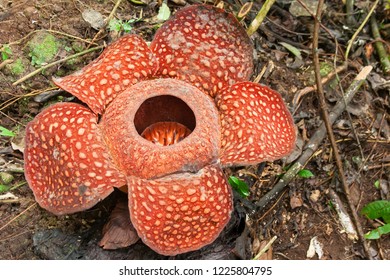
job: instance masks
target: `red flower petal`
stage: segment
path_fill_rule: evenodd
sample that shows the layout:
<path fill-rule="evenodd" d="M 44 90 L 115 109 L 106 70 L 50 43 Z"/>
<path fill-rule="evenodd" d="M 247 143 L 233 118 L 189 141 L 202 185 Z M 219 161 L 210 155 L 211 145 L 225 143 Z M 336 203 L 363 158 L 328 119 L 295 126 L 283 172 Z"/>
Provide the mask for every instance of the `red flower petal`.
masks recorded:
<path fill-rule="evenodd" d="M 241 165 L 258 163 L 264 161 L 272 161 L 288 155 L 295 146 L 296 135 L 293 120 L 280 95 L 276 92 L 265 86 L 249 82 L 242 82 L 225 89 L 217 96 L 216 100 L 219 110 L 221 118 L 222 134 L 221 151 L 221 163 L 224 165 Z"/>
<path fill-rule="evenodd" d="M 208 166 L 196 173 L 180 173 L 153 180 L 148 180 L 132 177 L 128 177 L 129 193 L 129 208 L 132 222 L 143 242 L 157 252 L 164 255 L 175 255 L 190 251 L 196 250 L 214 241 L 228 222 L 233 208 L 231 188 L 228 184 L 222 170 L 216 165 Z"/>
<path fill-rule="evenodd" d="M 120 95 L 108 106 L 100 124 L 108 146 L 118 167 L 128 176 L 132 175 L 144 178 L 152 178 L 166 175 L 171 173 L 184 171 L 195 172 L 207 165 L 217 160 L 219 153 L 220 138 L 219 117 L 214 101 L 195 87 L 180 80 L 168 79 L 155 79 L 157 80 L 144 81 L 134 85 Z M 177 143 L 165 147 L 148 136 L 148 127 L 162 122 L 172 122 L 181 124 L 190 130 L 190 134 Z M 141 136 L 145 132 L 147 137 L 150 141 Z"/>
<path fill-rule="evenodd" d="M 129 86 L 151 77 L 155 71 L 154 57 L 147 45 L 142 38 L 136 35 L 128 35 L 121 38 L 107 47 L 101 55 L 95 60 L 79 71 L 63 78 L 57 78 L 53 79 L 54 83 L 59 87 L 69 92 L 87 104 L 94 113 L 101 114 L 105 108 L 115 97 Z"/>
<path fill-rule="evenodd" d="M 189 82 L 213 96 L 222 88 L 238 82 L 248 80 L 252 73 L 253 65 L 253 52 L 251 42 L 244 29 L 232 15 L 220 9 L 207 5 L 193 5 L 177 11 L 174 17 L 167 21 L 156 33 L 150 47 L 156 56 L 159 62 L 158 76 L 175 77 Z"/>
<path fill-rule="evenodd" d="M 87 209 L 93 206 L 102 199 L 106 197 L 113 191 L 113 187 L 119 187 L 126 184 L 125 178 L 121 175 L 111 163 L 111 159 L 105 146 L 97 126 L 97 117 L 88 109 L 80 105 L 71 103 L 58 103 L 44 110 L 32 121 L 27 125 L 26 134 L 26 146 L 24 154 L 26 179 L 35 196 L 38 203 L 44 208 L 55 214 L 62 214 L 71 213 Z"/>

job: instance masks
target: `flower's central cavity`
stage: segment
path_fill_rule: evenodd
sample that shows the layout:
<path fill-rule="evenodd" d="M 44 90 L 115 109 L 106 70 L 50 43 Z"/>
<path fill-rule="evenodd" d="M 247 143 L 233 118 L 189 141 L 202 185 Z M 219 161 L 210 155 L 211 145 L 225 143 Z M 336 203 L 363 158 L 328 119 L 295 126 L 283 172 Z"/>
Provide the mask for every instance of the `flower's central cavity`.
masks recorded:
<path fill-rule="evenodd" d="M 196 123 L 196 119 L 194 114 L 190 107 L 182 100 L 176 97 L 169 95 L 162 95 L 160 96 L 152 97 L 143 102 L 135 115 L 134 122 L 137 132 L 143 137 L 153 143 L 164 146 L 172 145 L 181 141 L 189 135 L 195 129 Z"/>

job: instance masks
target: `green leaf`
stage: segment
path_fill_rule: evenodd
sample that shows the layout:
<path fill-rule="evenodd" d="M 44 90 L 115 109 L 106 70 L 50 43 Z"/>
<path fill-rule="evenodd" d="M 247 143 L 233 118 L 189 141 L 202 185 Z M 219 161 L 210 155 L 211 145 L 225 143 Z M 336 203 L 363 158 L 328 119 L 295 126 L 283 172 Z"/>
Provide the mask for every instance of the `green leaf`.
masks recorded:
<path fill-rule="evenodd" d="M 119 32 L 121 30 L 122 22 L 121 20 L 115 19 L 111 19 L 108 26 L 109 26 L 109 30 L 111 31 L 115 31 Z"/>
<path fill-rule="evenodd" d="M 302 178 L 307 178 L 314 177 L 314 175 L 311 171 L 306 169 L 303 169 L 298 172 L 298 176 Z"/>
<path fill-rule="evenodd" d="M 377 179 L 374 183 L 375 188 L 378 189 L 380 188 L 380 181 L 378 180 Z"/>
<path fill-rule="evenodd" d="M 372 202 L 365 205 L 361 211 L 361 214 L 365 215 L 367 218 L 371 219 L 375 219 L 383 217 L 386 217 L 390 215 L 390 201 L 388 200 L 378 200 Z"/>
<path fill-rule="evenodd" d="M 302 60 L 302 56 L 300 50 L 289 44 L 284 42 L 279 43 L 299 59 Z"/>
<path fill-rule="evenodd" d="M 8 59 L 10 56 L 11 54 L 12 56 L 12 51 L 10 47 L 8 46 L 10 45 L 3 45 L 1 53 L 1 57 L 3 61 Z"/>
<path fill-rule="evenodd" d="M 334 70 L 333 65 L 329 63 L 325 62 L 321 62 L 323 63 L 320 63 L 320 73 L 321 77 L 325 77 L 326 76 Z M 355 160 L 362 162 L 362 159 L 359 157 L 355 157 Z"/>
<path fill-rule="evenodd" d="M 168 6 L 165 2 L 163 2 L 159 10 L 157 17 L 157 19 L 161 21 L 165 21 L 169 19 L 171 12 Z"/>
<path fill-rule="evenodd" d="M 0 184 L 0 193 L 3 193 L 9 191 L 10 187 L 6 185 Z"/>
<path fill-rule="evenodd" d="M 1 126 L 0 127 L 0 136 L 12 137 L 15 136 L 15 133 L 14 133 L 6 128 Z"/>
<path fill-rule="evenodd" d="M 329 207 L 333 210 L 335 210 L 335 207 L 332 201 L 330 199 L 328 202 Z"/>
<path fill-rule="evenodd" d="M 228 180 L 229 183 L 233 188 L 235 190 L 243 197 L 245 198 L 249 196 L 250 194 L 248 185 L 242 180 L 234 176 L 230 176 Z"/>
<path fill-rule="evenodd" d="M 365 238 L 368 239 L 379 239 L 381 235 L 390 233 L 390 224 L 386 224 L 382 226 L 381 226 L 376 229 L 369 232 L 365 234 Z"/>
<path fill-rule="evenodd" d="M 122 26 L 125 33 L 129 33 L 133 28 L 131 24 L 133 22 L 128 21 L 126 22 L 124 22 Z"/>

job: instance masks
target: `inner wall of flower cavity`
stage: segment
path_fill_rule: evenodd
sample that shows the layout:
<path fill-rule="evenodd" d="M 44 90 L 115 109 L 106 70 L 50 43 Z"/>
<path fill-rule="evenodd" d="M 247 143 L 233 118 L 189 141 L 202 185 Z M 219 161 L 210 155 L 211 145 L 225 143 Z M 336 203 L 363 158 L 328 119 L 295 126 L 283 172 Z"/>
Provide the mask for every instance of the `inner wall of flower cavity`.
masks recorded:
<path fill-rule="evenodd" d="M 150 98 L 143 102 L 135 115 L 134 123 L 137 131 L 141 136 L 155 144 L 165 146 L 171 145 L 179 142 L 188 136 L 195 129 L 196 123 L 196 119 L 194 114 L 190 107 L 182 100 L 176 97 L 169 95 L 163 95 Z"/>

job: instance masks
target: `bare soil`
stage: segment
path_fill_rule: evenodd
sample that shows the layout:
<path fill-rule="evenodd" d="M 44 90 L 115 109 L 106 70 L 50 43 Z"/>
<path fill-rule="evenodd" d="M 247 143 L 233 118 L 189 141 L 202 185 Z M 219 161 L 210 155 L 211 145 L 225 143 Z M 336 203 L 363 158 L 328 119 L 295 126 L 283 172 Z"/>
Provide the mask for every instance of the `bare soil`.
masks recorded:
<path fill-rule="evenodd" d="M 38 68 L 32 61 L 29 43 L 36 33 L 43 30 L 55 36 L 61 44 L 50 63 L 77 52 L 77 46 L 83 49 L 89 47 L 86 41 L 95 37 L 94 46 L 106 44 L 123 34 L 106 28 L 100 33 L 82 18 L 82 12 L 90 8 L 107 18 L 117 1 L 101 0 L 74 1 L 62 0 L 48 1 L 36 0 L 24 1 L 0 0 L 0 46 L 3 54 L 7 45 L 12 50 L 0 62 L 0 125 L 16 132 L 16 137 L 0 136 L 0 171 L 12 175 L 11 189 L 0 194 L 12 193 L 16 198 L 0 201 L 0 259 L 93 258 L 117 259 L 132 258 L 163 259 L 140 242 L 129 248 L 106 252 L 97 246 L 102 228 L 121 193 L 116 191 L 106 200 L 87 211 L 70 215 L 56 216 L 39 207 L 23 176 L 23 138 L 25 125 L 48 104 L 71 98 L 67 93 L 61 93 L 42 101 L 34 98 L 54 88 L 50 78 L 54 75 L 66 75 L 80 68 L 98 56 L 100 52 L 93 52 L 68 62 L 51 67 L 15 86 L 12 83 Z M 236 209 L 232 222 L 215 243 L 197 252 L 177 257 L 206 259 L 229 258 L 251 259 L 271 240 L 276 237 L 263 259 L 328 259 L 339 260 L 367 258 L 360 241 L 351 239 L 344 230 L 330 197 L 331 189 L 340 197 L 341 203 L 350 214 L 337 174 L 337 170 L 330 142 L 326 138 L 304 167 L 315 175 L 310 178 L 295 177 L 281 194 L 262 211 L 245 219 L 255 202 L 271 189 L 289 164 L 302 152 L 298 147 L 293 156 L 288 159 L 242 168 L 227 169 L 225 173 L 237 175 L 248 183 L 252 194 L 246 199 L 235 196 Z M 389 199 L 390 176 L 389 77 L 384 74 L 373 46 L 373 38 L 367 25 L 358 37 L 359 45 L 353 45 L 348 71 L 339 72 L 339 86 L 333 81 L 324 85 L 329 108 L 341 95 L 341 87 L 345 90 L 363 65 L 372 65 L 374 69 L 368 80 L 360 89 L 348 109 L 333 126 L 350 190 L 350 196 L 358 212 L 359 220 L 365 233 L 379 226 L 381 221 L 370 221 L 359 213 L 361 208 L 369 202 L 380 199 Z M 289 5 L 275 4 L 264 24 L 252 38 L 256 52 L 256 66 L 254 78 L 266 67 L 261 82 L 280 92 L 291 110 L 297 125 L 300 143 L 306 143 L 318 128 L 321 118 L 316 91 L 297 97 L 301 90 L 315 83 L 311 50 L 313 21 L 310 16 L 296 17 L 289 10 Z M 142 17 L 140 21 L 133 23 L 131 31 L 150 41 L 156 29 L 157 1 L 146 1 L 148 5 L 136 5 L 129 1 L 122 1 L 115 14 L 116 18 L 124 21 Z M 321 23 L 338 38 L 338 52 L 344 52 L 348 41 L 363 18 L 356 18 L 357 22 L 351 29 L 345 29 L 346 19 L 342 1 L 325 1 L 328 6 Z M 320 60 L 332 66 L 336 50 L 334 41 L 325 30 L 320 33 Z M 374 259 L 390 259 L 390 235 L 384 235 L 379 240 L 367 241 Z M 384 41 L 389 39 L 389 18 L 383 6 L 378 6 L 376 15 L 378 22 L 387 27 L 382 34 Z M 307 256 L 310 243 L 315 236 L 323 253 Z M 301 50 L 303 60 L 299 61 L 280 42 L 288 43 Z M 243 24 L 248 25 L 261 7 L 255 3 Z M 225 8 L 237 12 L 240 8 L 239 1 L 225 1 Z M 25 68 L 20 73 L 9 66 L 20 57 Z M 360 11 L 368 1 L 357 1 L 355 8 Z M 172 1 L 167 2 L 173 12 L 181 6 Z M 190 4 L 204 1 L 182 1 Z"/>

